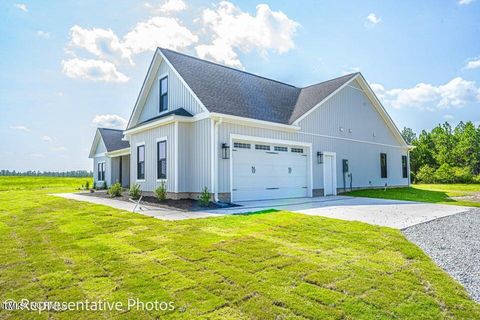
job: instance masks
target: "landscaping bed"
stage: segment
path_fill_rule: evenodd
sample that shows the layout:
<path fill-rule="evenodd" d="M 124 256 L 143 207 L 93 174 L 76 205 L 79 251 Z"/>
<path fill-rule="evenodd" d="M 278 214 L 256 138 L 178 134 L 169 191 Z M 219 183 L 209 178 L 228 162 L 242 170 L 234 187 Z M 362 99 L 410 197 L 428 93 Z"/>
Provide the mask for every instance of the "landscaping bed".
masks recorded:
<path fill-rule="evenodd" d="M 198 211 L 225 208 L 239 206 L 234 204 L 228 203 L 217 203 L 211 202 L 206 206 L 202 206 L 199 200 L 191 199 L 166 199 L 162 201 L 159 200 L 154 196 L 150 194 L 145 194 L 142 198 L 141 203 L 152 206 L 161 208 L 165 208 L 174 210 L 191 211 Z M 130 202 L 128 194 L 128 191 L 122 193 L 122 196 L 113 198 L 108 194 L 106 190 L 98 190 L 93 192 L 88 193 L 84 193 L 84 195 L 96 197 L 99 197 L 112 199 Z"/>

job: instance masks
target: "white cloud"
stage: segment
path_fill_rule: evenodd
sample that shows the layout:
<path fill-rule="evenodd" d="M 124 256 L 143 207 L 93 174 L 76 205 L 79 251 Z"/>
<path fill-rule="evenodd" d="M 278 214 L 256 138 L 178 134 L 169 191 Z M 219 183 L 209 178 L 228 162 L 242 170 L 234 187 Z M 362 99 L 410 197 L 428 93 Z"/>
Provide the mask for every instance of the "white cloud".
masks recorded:
<path fill-rule="evenodd" d="M 258 50 L 264 57 L 271 51 L 281 54 L 286 52 L 294 48 L 294 43 L 293 38 L 299 24 L 280 11 L 272 11 L 268 5 L 264 4 L 257 5 L 255 16 L 242 11 L 232 3 L 227 1 L 221 1 L 215 9 L 205 9 L 202 14 L 201 21 L 206 32 L 212 35 L 212 39 L 210 44 L 203 44 L 196 47 L 197 55 L 201 58 L 206 58 L 237 67 L 241 66 L 236 50 L 237 49 L 243 52 L 249 52 L 253 50 Z"/>
<path fill-rule="evenodd" d="M 341 74 L 344 75 L 360 72 L 360 68 L 359 67 L 355 67 L 354 65 L 354 67 L 344 66 L 344 69 Z"/>
<path fill-rule="evenodd" d="M 377 17 L 375 13 L 370 13 L 367 17 L 367 24 L 372 26 L 376 25 L 381 22 L 381 18 Z"/>
<path fill-rule="evenodd" d="M 187 47 L 198 41 L 198 37 L 183 25 L 177 19 L 168 17 L 154 17 L 146 21 L 140 22 L 129 32 L 123 37 L 123 47 L 132 54 L 138 54 L 147 51 L 153 51 L 158 47 L 165 47 L 174 50 L 179 50 Z"/>
<path fill-rule="evenodd" d="M 126 59 L 130 59 L 130 52 L 124 48 L 116 34 L 110 29 L 103 29 L 99 28 L 85 29 L 75 24 L 70 30 L 70 40 L 69 47 L 74 48 L 76 47 L 84 49 L 102 59 L 118 60 L 121 58 Z"/>
<path fill-rule="evenodd" d="M 20 125 L 16 126 L 10 126 L 10 129 L 22 131 L 29 132 L 31 131 L 28 127 Z"/>
<path fill-rule="evenodd" d="M 48 142 L 53 142 L 53 138 L 49 137 L 51 136 L 44 135 L 43 137 L 42 135 L 42 140 Z"/>
<path fill-rule="evenodd" d="M 28 12 L 28 9 L 26 4 L 22 3 L 19 3 L 15 4 L 15 7 L 25 12 Z"/>
<path fill-rule="evenodd" d="M 443 115 L 443 118 L 446 120 L 450 120 L 454 119 L 454 116 L 450 114 L 447 114 Z"/>
<path fill-rule="evenodd" d="M 168 14 L 185 10 L 187 7 L 186 3 L 182 0 L 166 0 L 163 4 L 159 5 L 155 5 L 150 3 L 145 3 L 145 6 L 150 9 L 154 11 L 152 12 L 159 13 L 157 12 Z"/>
<path fill-rule="evenodd" d="M 107 114 L 103 115 L 97 115 L 93 118 L 92 122 L 95 126 L 99 127 L 124 129 L 125 128 L 127 124 L 127 120 L 117 115 L 113 114 Z"/>
<path fill-rule="evenodd" d="M 167 47 L 174 50 L 183 49 L 198 41 L 198 37 L 180 23 L 177 19 L 169 17 L 153 17 L 151 19 L 137 23 L 133 29 L 120 39 L 111 29 L 103 29 L 99 28 L 85 29 L 77 25 L 73 26 L 70 30 L 70 36 L 69 49 L 80 48 L 85 50 L 99 58 L 119 62 L 123 59 L 133 63 L 132 59 L 133 55 L 148 51 L 153 51 L 158 47 Z"/>
<path fill-rule="evenodd" d="M 464 68 L 467 69 L 475 69 L 480 68 L 480 58 L 476 58 L 478 59 L 473 59 L 467 62 L 467 63 Z"/>
<path fill-rule="evenodd" d="M 38 36 L 42 38 L 46 39 L 50 38 L 50 34 L 51 33 L 40 30 L 38 30 L 37 33 Z"/>
<path fill-rule="evenodd" d="M 463 5 L 467 5 L 475 1 L 476 0 L 458 0 L 458 4 Z"/>
<path fill-rule="evenodd" d="M 431 84 L 424 83 L 420 83 L 411 88 L 401 89 L 400 88 L 387 90 L 380 84 L 371 84 L 372 88 L 380 99 L 386 104 L 398 109 L 406 107 L 415 107 L 424 110 L 446 109 L 452 107 L 461 107 L 467 103 L 480 101 L 480 89 L 474 81 L 465 80 L 460 77 L 456 77 L 445 84 L 436 86 Z"/>
<path fill-rule="evenodd" d="M 30 154 L 30 157 L 35 158 L 44 158 L 45 156 L 43 154 L 39 153 L 34 153 Z"/>
<path fill-rule="evenodd" d="M 58 152 L 68 151 L 67 150 L 67 148 L 63 146 L 53 146 L 52 148 L 51 146 L 51 151 Z"/>
<path fill-rule="evenodd" d="M 129 80 L 127 76 L 117 70 L 115 65 L 109 61 L 97 60 L 87 60 L 75 58 L 71 59 L 62 61 L 62 70 L 68 77 L 75 78 L 79 78 L 97 81 L 114 82 L 125 82 Z"/>

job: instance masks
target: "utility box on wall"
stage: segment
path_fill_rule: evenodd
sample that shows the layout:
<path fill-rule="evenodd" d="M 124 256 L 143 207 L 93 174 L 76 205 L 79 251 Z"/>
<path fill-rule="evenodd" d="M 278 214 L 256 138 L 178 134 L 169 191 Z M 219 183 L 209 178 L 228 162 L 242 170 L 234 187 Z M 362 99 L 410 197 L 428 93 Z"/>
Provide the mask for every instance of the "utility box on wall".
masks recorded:
<path fill-rule="evenodd" d="M 342 159 L 342 166 L 344 174 L 345 172 L 349 172 L 349 168 L 348 159 Z"/>

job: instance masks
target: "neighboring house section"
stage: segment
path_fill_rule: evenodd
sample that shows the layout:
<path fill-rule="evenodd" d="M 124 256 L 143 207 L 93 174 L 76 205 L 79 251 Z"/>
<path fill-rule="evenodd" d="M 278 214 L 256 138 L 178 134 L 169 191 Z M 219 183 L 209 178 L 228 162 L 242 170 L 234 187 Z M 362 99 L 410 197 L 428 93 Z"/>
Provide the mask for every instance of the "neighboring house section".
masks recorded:
<path fill-rule="evenodd" d="M 101 138 L 95 140 L 91 151 L 98 184 L 97 164 L 104 160 L 107 164 L 107 184 L 114 181 L 116 169 L 112 155 L 128 151 L 130 161 L 129 170 L 131 184 L 139 184 L 144 191 L 154 191 L 162 181 L 166 181 L 168 196 L 176 198 L 196 198 L 205 187 L 213 194 L 215 200 L 234 201 L 334 195 L 345 189 L 392 186 L 404 186 L 409 184 L 408 147 L 397 128 L 360 73 L 351 74 L 304 88 L 297 87 L 165 49 L 157 49 L 126 129 L 116 133 L 116 140 L 131 144 L 120 151 L 111 151 L 105 142 L 106 152 L 102 152 Z M 96 133 L 100 137 L 106 134 L 100 130 Z"/>
<path fill-rule="evenodd" d="M 130 146 L 128 141 L 123 140 L 123 131 L 119 130 L 104 128 L 98 128 L 96 132 L 89 156 L 91 158 L 93 158 L 94 185 L 99 188 L 103 187 L 105 185 L 109 186 L 114 183 L 119 182 L 125 187 L 130 186 Z"/>

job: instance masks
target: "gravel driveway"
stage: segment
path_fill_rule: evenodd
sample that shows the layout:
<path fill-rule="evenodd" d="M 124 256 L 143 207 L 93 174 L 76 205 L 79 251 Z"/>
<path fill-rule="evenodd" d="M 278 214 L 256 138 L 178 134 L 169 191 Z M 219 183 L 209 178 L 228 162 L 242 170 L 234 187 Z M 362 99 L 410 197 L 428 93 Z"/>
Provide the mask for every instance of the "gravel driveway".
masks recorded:
<path fill-rule="evenodd" d="M 441 218 L 404 229 L 403 232 L 409 240 L 413 242 L 423 249 L 435 262 L 463 285 L 475 301 L 480 302 L 480 209 L 473 209 L 466 212 Z"/>

